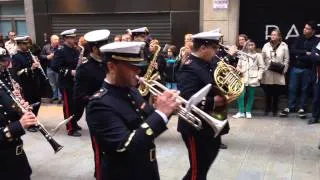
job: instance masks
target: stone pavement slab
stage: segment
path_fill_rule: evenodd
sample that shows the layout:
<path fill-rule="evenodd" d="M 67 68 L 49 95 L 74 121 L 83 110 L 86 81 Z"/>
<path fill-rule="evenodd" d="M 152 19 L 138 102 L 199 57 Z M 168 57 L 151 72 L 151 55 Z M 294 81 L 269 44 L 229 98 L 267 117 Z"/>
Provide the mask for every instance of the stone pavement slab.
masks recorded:
<path fill-rule="evenodd" d="M 230 147 L 226 150 L 221 150 L 210 170 L 208 174 L 208 180 L 320 180 L 320 150 L 316 149 L 320 138 L 320 124 L 311 125 L 307 125 L 305 120 L 301 120 L 292 115 L 288 118 L 284 119 L 271 117 L 264 117 L 258 114 L 254 114 L 254 119 L 230 119 L 231 130 L 229 134 L 223 137 L 223 142 Z M 54 154 L 52 149 L 40 133 L 28 133 L 23 137 L 25 145 L 25 150 L 27 154 L 33 170 L 32 180 L 93 180 L 93 154 L 87 126 L 83 118 L 79 123 L 83 128 L 82 137 L 78 138 L 67 136 L 64 127 L 54 138 L 65 148 L 56 154 Z M 157 150 L 157 155 L 161 179 L 166 180 L 178 180 L 182 178 L 186 172 L 189 166 L 187 151 L 179 133 L 176 132 L 177 118 L 173 117 L 168 125 L 169 129 L 156 140 Z M 63 119 L 62 111 L 62 107 L 57 105 L 45 105 L 40 108 L 39 118 L 48 130 L 52 129 L 57 123 Z"/>

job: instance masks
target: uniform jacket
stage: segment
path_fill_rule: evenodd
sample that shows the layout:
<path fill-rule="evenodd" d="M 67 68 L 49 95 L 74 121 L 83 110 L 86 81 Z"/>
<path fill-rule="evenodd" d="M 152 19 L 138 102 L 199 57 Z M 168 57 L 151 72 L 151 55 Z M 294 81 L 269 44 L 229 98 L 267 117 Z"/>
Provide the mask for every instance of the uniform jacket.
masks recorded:
<path fill-rule="evenodd" d="M 92 135 L 97 141 L 101 148 L 103 154 L 103 179 L 114 180 L 140 179 L 147 180 L 157 180 L 159 177 L 157 162 L 155 158 L 155 146 L 153 142 L 155 138 L 159 136 L 162 132 L 166 130 L 166 125 L 162 117 L 151 108 L 143 99 L 136 89 L 124 88 L 116 87 L 103 81 L 102 89 L 92 96 L 92 98 L 87 107 L 87 121 Z"/>
<path fill-rule="evenodd" d="M 72 70 L 76 70 L 80 53 L 74 48 L 72 48 L 66 45 L 64 45 L 56 51 L 54 55 L 54 59 L 51 63 L 51 68 L 56 72 L 59 74 L 59 87 L 62 88 L 73 88 L 74 82 L 74 78 L 71 73 Z"/>
<path fill-rule="evenodd" d="M 237 66 L 237 68 L 242 72 L 245 85 L 246 86 L 250 86 L 255 87 L 260 86 L 260 81 L 262 78 L 265 68 L 264 62 L 262 58 L 261 54 L 257 53 L 248 53 L 254 58 L 250 58 L 243 56 L 240 57 Z"/>
<path fill-rule="evenodd" d="M 284 85 L 286 84 L 285 79 L 285 75 L 283 75 L 287 72 L 289 65 L 289 50 L 287 45 L 285 42 L 281 42 L 280 46 L 277 48 L 276 52 L 273 51 L 273 47 L 271 46 L 270 42 L 269 42 L 264 45 L 264 46 L 262 50 L 262 54 L 265 65 L 265 71 L 262 79 L 261 84 L 267 84 L 271 85 L 273 84 L 280 85 Z M 268 70 L 268 69 L 270 65 L 271 61 L 284 64 L 285 65 L 284 72 L 281 74 Z"/>
<path fill-rule="evenodd" d="M 26 99 L 29 103 L 36 103 L 32 101 L 34 100 L 37 101 L 37 99 L 39 100 L 41 96 L 40 86 L 42 76 L 40 70 L 37 68 L 31 71 L 31 67 L 34 62 L 30 53 L 31 52 L 26 52 L 18 51 L 18 53 L 17 54 L 13 56 L 12 67 L 12 75 L 14 79 L 18 82 L 22 89 L 22 92 Z"/>
<path fill-rule="evenodd" d="M 100 62 L 96 60 L 91 56 L 89 56 L 88 60 L 83 62 L 77 69 L 75 79 L 76 79 L 74 89 L 75 90 L 74 95 L 76 100 L 80 99 L 86 102 L 88 101 L 90 96 L 92 96 L 95 92 L 99 90 L 101 86 L 106 75 L 106 66 L 105 62 Z"/>
<path fill-rule="evenodd" d="M 215 86 L 215 82 L 213 76 L 216 64 L 212 62 L 206 62 L 191 54 L 188 59 L 185 63 L 181 68 L 179 74 L 178 88 L 181 92 L 181 96 L 187 100 L 194 94 L 208 84 L 211 83 L 213 87 Z M 179 118 L 178 127 L 178 131 L 185 134 L 192 134 L 200 132 L 201 133 L 206 133 L 210 136 L 213 136 L 214 133 L 212 128 L 208 124 L 203 121 L 203 129 L 199 131 L 195 129 L 195 128 L 185 121 Z M 214 110 L 214 96 L 218 94 L 214 87 L 208 94 L 204 102 L 200 102 L 200 108 L 209 114 L 212 114 Z M 221 133 L 224 134 L 230 130 L 228 124 Z"/>

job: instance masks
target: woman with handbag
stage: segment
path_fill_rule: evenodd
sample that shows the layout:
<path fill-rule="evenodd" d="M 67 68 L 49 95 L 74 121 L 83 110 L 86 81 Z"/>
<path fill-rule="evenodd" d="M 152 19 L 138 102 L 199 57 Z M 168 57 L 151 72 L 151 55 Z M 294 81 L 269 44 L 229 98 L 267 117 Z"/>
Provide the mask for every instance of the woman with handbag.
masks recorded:
<path fill-rule="evenodd" d="M 235 115 L 232 117 L 237 118 L 241 118 L 245 117 L 251 119 L 249 118 L 253 118 L 251 113 L 254 102 L 255 97 L 254 96 L 256 87 L 260 86 L 260 82 L 259 82 L 262 78 L 265 66 L 261 54 L 256 52 L 256 46 L 254 42 L 248 39 L 246 47 L 247 46 L 248 53 L 253 58 L 250 58 L 246 56 L 240 56 L 237 66 L 237 68 L 243 75 L 244 82 L 245 84 L 245 88 L 243 92 L 236 102 L 238 102 L 238 106 L 239 112 Z M 245 96 L 248 96 L 247 100 L 246 109 L 245 108 Z"/>
<path fill-rule="evenodd" d="M 283 89 L 286 84 L 285 79 L 285 73 L 287 72 L 289 64 L 289 52 L 288 45 L 282 41 L 281 33 L 279 29 L 274 29 L 271 34 L 271 40 L 265 44 L 262 50 L 262 55 L 266 66 L 266 70 L 263 75 L 261 83 L 265 93 L 265 115 L 268 115 L 272 110 L 273 116 L 277 116 L 278 108 L 279 97 Z"/>

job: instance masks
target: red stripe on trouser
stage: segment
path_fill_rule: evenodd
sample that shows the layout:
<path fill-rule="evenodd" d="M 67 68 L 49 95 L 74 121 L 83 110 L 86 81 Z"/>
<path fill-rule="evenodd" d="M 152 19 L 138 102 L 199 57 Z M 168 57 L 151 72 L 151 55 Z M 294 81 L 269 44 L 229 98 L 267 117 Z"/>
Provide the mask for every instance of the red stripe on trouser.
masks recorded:
<path fill-rule="evenodd" d="M 65 118 L 71 117 L 70 116 L 69 106 L 67 92 L 65 89 L 63 93 L 64 98 L 64 102 L 65 112 L 66 117 Z M 71 122 L 70 120 L 67 124 L 67 128 L 68 132 L 72 131 L 72 127 Z"/>
<path fill-rule="evenodd" d="M 99 180 L 101 180 L 102 179 L 101 174 L 101 164 L 100 149 L 99 144 L 97 144 L 96 139 L 95 137 L 92 137 L 92 141 L 94 148 L 95 164 L 96 179 Z"/>
<path fill-rule="evenodd" d="M 191 180 L 196 180 L 197 178 L 197 160 L 196 147 L 195 140 L 193 136 L 191 136 L 190 138 L 189 136 L 189 140 L 191 155 Z"/>

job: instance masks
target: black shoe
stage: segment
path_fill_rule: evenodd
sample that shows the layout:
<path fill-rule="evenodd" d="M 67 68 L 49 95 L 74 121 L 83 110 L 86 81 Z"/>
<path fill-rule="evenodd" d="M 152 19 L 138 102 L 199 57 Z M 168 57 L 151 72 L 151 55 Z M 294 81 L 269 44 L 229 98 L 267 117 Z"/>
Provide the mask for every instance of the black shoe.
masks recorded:
<path fill-rule="evenodd" d="M 38 130 L 38 128 L 34 126 L 27 128 L 27 131 L 32 132 L 37 132 Z"/>
<path fill-rule="evenodd" d="M 299 109 L 298 114 L 298 115 L 301 119 L 305 119 L 307 116 L 307 115 L 303 109 Z"/>
<path fill-rule="evenodd" d="M 308 120 L 308 124 L 311 125 L 312 124 L 319 123 L 319 120 L 315 119 L 316 118 L 312 118 Z"/>
<path fill-rule="evenodd" d="M 282 112 L 279 113 L 279 116 L 282 117 L 288 117 L 290 111 L 289 108 L 285 108 Z"/>
<path fill-rule="evenodd" d="M 227 149 L 228 147 L 228 146 L 222 143 L 219 145 L 220 150 L 221 149 Z"/>
<path fill-rule="evenodd" d="M 75 137 L 80 137 L 81 135 L 82 134 L 77 131 L 72 131 L 67 133 L 69 134 L 67 135 Z"/>
<path fill-rule="evenodd" d="M 75 125 L 77 126 L 73 129 L 78 130 L 82 130 L 82 127 L 78 125 Z"/>

